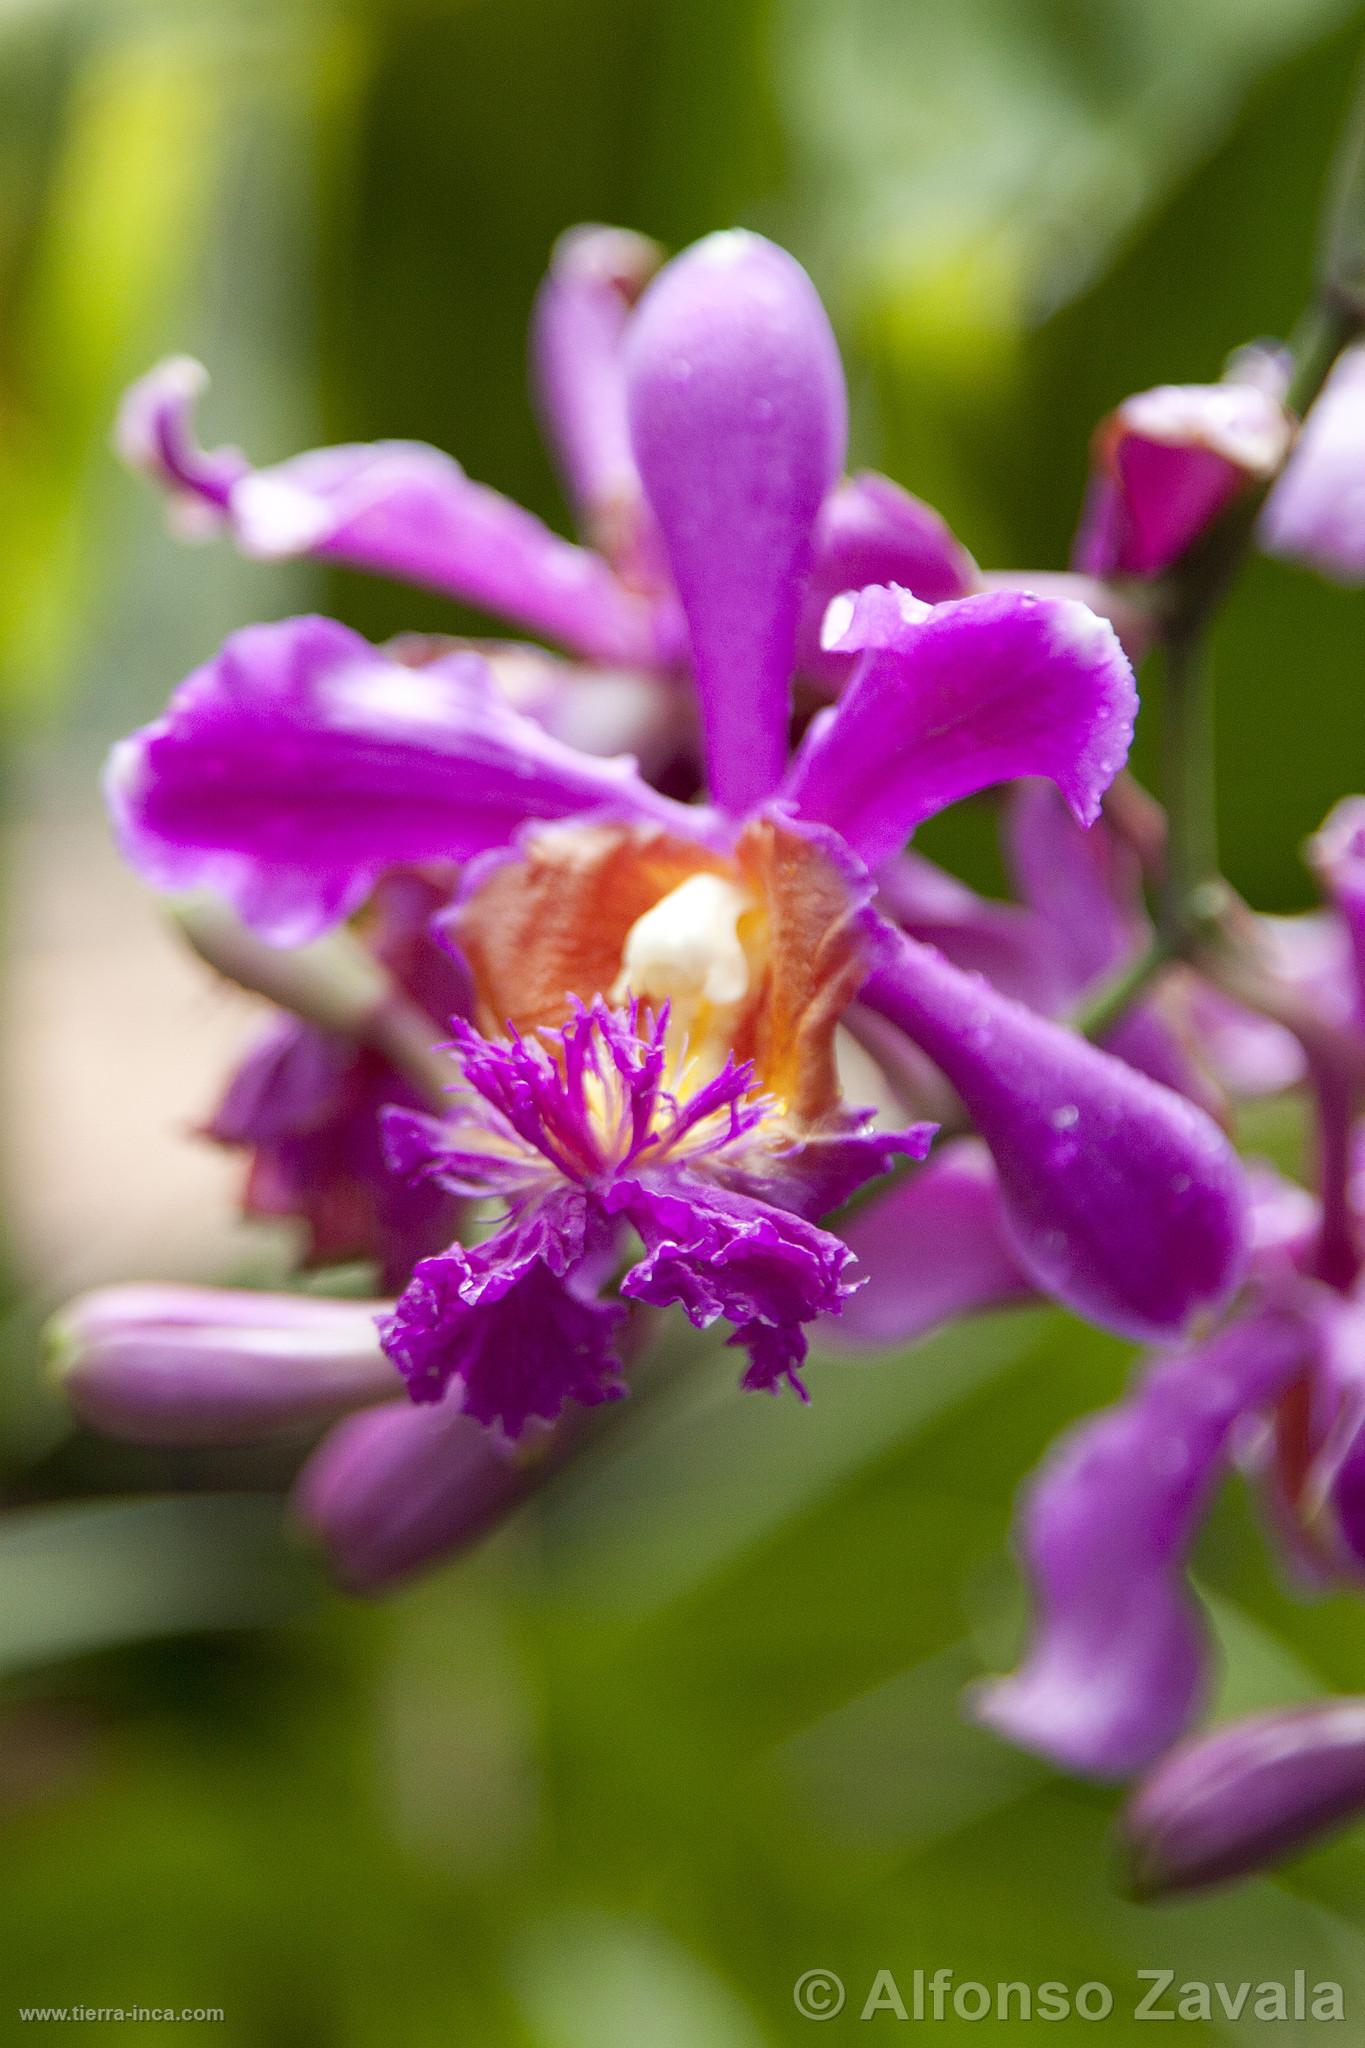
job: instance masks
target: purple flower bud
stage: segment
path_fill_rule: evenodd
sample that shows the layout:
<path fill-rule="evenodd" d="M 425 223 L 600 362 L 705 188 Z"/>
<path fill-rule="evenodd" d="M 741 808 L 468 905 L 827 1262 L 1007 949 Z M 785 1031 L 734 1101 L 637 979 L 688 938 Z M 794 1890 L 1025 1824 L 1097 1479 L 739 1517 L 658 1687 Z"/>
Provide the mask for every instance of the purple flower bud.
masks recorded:
<path fill-rule="evenodd" d="M 396 1377 L 380 1348 L 375 1313 L 388 1304 L 330 1300 L 203 1287 L 146 1285 L 100 1289 L 71 1303 L 50 1325 L 53 1364 L 62 1392 L 81 1421 L 107 1434 L 141 1443 L 184 1446 L 237 1442 L 299 1427 L 314 1426 L 400 1391 Z"/>
<path fill-rule="evenodd" d="M 434 1406 L 392 1405 L 348 1419 L 328 1435 L 303 1468 L 294 1493 L 294 1510 L 305 1530 L 322 1546 L 336 1579 L 352 1592 L 377 1592 L 467 1548 L 514 1507 L 552 1469 L 552 1447 L 543 1435 L 528 1456 L 493 1434 L 449 1400 Z"/>
<path fill-rule="evenodd" d="M 1271 478 L 1288 452 L 1291 424 L 1277 395 L 1252 383 L 1228 382 L 1209 386 L 1163 386 L 1129 397 L 1097 430 L 1094 451 L 1095 470 L 1074 551 L 1073 567 L 1092 576 L 1156 576 L 1186 551 L 1250 482 Z"/>
<path fill-rule="evenodd" d="M 1222 1883 L 1272 1867 L 1327 1833 L 1351 1823 L 1365 1808 L 1365 1698 L 1329 1701 L 1234 1722 L 1176 1747 L 1142 1782 L 1120 1826 L 1134 1891 L 1146 1899 Z"/>

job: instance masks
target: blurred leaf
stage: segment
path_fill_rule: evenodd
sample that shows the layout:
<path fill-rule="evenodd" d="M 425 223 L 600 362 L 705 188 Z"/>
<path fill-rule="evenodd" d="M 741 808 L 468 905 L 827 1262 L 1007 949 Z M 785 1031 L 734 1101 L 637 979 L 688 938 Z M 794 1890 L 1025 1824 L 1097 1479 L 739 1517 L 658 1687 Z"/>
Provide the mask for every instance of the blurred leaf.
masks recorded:
<path fill-rule="evenodd" d="M 512 1965 L 512 1980 L 538 2048 L 602 2048 L 605 2043 L 629 2043 L 631 2048 L 763 2048 L 773 2038 L 761 2030 L 735 1993 L 699 1959 L 648 1925 L 586 1917 L 565 1919 L 537 1927 L 520 1943 Z"/>
<path fill-rule="evenodd" d="M 4 1611 L 0 1631 L 0 1672 L 14 1672 L 122 1643 L 190 1631 L 260 1627 L 296 1616 L 311 1603 L 313 1577 L 303 1558 L 284 1539 L 277 1502 L 267 1498 L 222 1496 L 155 1499 L 14 1511 L 0 1521 L 0 1582 L 4 1587 Z"/>
<path fill-rule="evenodd" d="M 788 1518 L 807 1511 L 849 1476 L 1025 1357 L 1049 1321 L 1042 1313 L 1012 1313 L 958 1325 L 899 1356 L 827 1358 L 812 1363 L 813 1404 L 737 1396 L 733 1355 L 726 1351 L 687 1374 L 673 1398 L 660 1398 L 635 1425 L 568 1474 L 546 1505 L 555 1531 L 554 1568 L 561 1577 L 561 1597 L 637 1615 L 672 1602 L 719 1573 L 737 1554 L 773 1535 Z"/>

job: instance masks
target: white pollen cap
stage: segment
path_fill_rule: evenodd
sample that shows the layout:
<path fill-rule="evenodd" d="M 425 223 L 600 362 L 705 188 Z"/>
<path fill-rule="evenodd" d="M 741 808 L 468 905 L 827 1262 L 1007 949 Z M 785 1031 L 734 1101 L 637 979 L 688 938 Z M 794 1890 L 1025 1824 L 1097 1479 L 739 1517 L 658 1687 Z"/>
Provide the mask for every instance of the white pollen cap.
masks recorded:
<path fill-rule="evenodd" d="M 738 922 L 751 905 L 745 890 L 721 876 L 700 872 L 682 883 L 636 921 L 627 934 L 614 1000 L 621 1000 L 628 993 L 642 999 L 668 1000 L 686 1009 L 701 1002 L 720 1007 L 738 1003 L 748 994 L 751 969 L 738 933 Z"/>

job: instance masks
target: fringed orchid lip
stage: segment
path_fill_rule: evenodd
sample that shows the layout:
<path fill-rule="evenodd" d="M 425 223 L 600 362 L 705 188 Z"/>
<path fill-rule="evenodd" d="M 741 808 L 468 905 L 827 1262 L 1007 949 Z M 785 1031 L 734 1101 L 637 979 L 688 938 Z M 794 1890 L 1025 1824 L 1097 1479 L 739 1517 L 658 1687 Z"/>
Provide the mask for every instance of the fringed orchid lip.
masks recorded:
<path fill-rule="evenodd" d="M 730 1057 L 752 1064 L 756 1084 L 803 1130 L 836 1110 L 839 1092 L 833 1052 L 834 1029 L 866 974 L 879 929 L 869 909 L 871 882 L 826 833 L 774 815 L 750 820 L 728 854 L 652 827 L 568 824 L 528 831 L 516 852 L 472 873 L 447 929 L 473 973 L 479 1027 L 489 1034 L 564 1024 L 574 1001 L 587 1006 L 599 996 L 669 1006 L 672 1030 L 701 1070 L 712 1074 Z"/>
<path fill-rule="evenodd" d="M 515 855 L 474 876 L 450 928 L 473 973 L 477 1023 L 456 1029 L 460 1082 L 446 1119 L 395 1113 L 387 1125 L 393 1165 L 413 1182 L 506 1202 L 509 1220 L 490 1240 L 423 1261 L 385 1328 L 385 1344 L 417 1401 L 441 1400 L 456 1383 L 465 1412 L 515 1438 L 533 1419 L 552 1420 L 569 1398 L 589 1405 L 621 1391 L 614 1341 L 622 1307 L 599 1294 L 630 1225 L 645 1251 L 619 1282 L 620 1300 L 679 1305 L 700 1326 L 724 1317 L 750 1357 L 747 1386 L 797 1386 L 807 1322 L 836 1312 L 850 1291 L 848 1247 L 814 1221 L 898 1156 L 923 1157 L 933 1130 L 878 1133 L 839 1101 L 833 1033 L 865 974 L 872 933 L 867 876 L 841 869 L 823 836 L 773 818 L 748 823 L 729 857 L 648 828 L 567 825 L 530 832 Z"/>

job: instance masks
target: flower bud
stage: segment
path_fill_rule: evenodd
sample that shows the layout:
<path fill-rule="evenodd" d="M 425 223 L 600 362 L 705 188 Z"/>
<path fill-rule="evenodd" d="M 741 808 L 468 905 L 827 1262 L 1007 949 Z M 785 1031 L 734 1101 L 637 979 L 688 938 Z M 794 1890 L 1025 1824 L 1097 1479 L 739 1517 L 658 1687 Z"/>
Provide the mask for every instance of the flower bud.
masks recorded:
<path fill-rule="evenodd" d="M 114 1437 L 147 1444 L 197 1446 L 245 1441 L 292 1429 L 323 1424 L 362 1405 L 395 1396 L 401 1389 L 380 1348 L 375 1318 L 384 1303 L 328 1300 L 204 1286 L 116 1286 L 87 1294 L 68 1306 L 49 1325 L 52 1365 L 64 1397 L 82 1422 Z"/>
<path fill-rule="evenodd" d="M 435 1405 L 394 1404 L 347 1420 L 319 1446 L 301 1472 L 294 1495 L 295 1514 L 305 1531 L 321 1545 L 336 1579 L 351 1592 L 378 1593 L 469 1547 L 520 1502 L 553 1467 L 552 1446 L 542 1439 L 527 1456 L 462 1412 L 456 1399 L 447 1399 Z"/>
<path fill-rule="evenodd" d="M 1277 395 L 1255 383 L 1228 382 L 1204 386 L 1163 386 L 1129 397 L 1097 430 L 1093 451 L 1094 473 L 1074 551 L 1072 567 L 1090 576 L 1157 576 L 1187 550 L 1249 484 L 1273 477 L 1289 451 L 1290 421 Z"/>
<path fill-rule="evenodd" d="M 1177 1746 L 1143 1781 L 1122 1818 L 1121 1833 L 1133 1890 L 1145 1899 L 1222 1883 L 1272 1867 L 1332 1831 L 1348 1824 L 1365 1808 L 1365 1698 L 1329 1701 L 1237 1721 Z"/>

